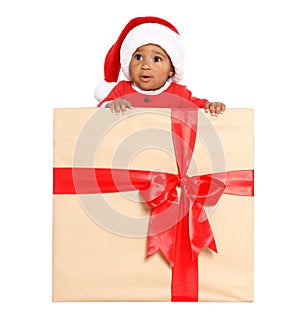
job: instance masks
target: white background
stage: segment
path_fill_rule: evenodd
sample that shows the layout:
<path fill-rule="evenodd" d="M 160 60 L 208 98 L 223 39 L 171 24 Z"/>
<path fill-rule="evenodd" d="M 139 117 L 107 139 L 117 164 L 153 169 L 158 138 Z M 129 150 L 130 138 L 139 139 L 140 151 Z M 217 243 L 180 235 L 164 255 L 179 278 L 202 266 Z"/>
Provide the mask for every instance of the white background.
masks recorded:
<path fill-rule="evenodd" d="M 1 326 L 151 326 L 187 326 L 194 324 L 205 326 L 249 326 L 262 325 L 299 326 L 299 281 L 300 269 L 296 264 L 299 259 L 299 156 L 299 100 L 299 12 L 298 1 L 257 0 L 163 1 L 121 1 L 63 0 L 39 1 L 3 0 L 0 6 L 0 38 L 1 166 L 0 284 Z M 255 160 L 256 182 L 255 223 L 255 303 L 51 303 L 52 179 L 52 108 L 57 107 L 79 107 L 94 106 L 98 103 L 93 97 L 94 88 L 103 77 L 103 64 L 106 53 L 128 21 L 134 16 L 154 15 L 167 19 L 177 27 L 185 41 L 188 56 L 186 76 L 184 82 L 196 96 L 225 102 L 228 107 L 250 107 L 255 109 Z"/>

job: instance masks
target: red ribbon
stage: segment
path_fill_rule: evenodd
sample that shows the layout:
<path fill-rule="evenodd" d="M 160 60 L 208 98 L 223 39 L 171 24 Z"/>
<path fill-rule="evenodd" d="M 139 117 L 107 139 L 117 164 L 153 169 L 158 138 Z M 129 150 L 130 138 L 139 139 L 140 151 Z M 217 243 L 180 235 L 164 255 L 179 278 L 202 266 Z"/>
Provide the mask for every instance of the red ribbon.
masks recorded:
<path fill-rule="evenodd" d="M 227 194 L 245 196 L 253 196 L 254 180 L 254 170 L 242 170 L 223 172 L 191 177 L 187 174 L 194 148 L 198 120 L 197 116 L 197 110 L 178 110 L 174 109 L 171 116 L 172 120 L 172 134 L 178 169 L 178 175 L 174 174 L 150 171 L 101 168 L 54 168 L 54 194 L 83 194 L 102 193 L 138 190 L 147 204 L 152 208 L 148 233 L 148 241 L 147 258 L 160 250 L 164 255 L 172 267 L 172 301 L 198 301 L 198 256 L 203 248 L 207 247 L 217 252 L 215 240 L 203 205 L 216 205 L 222 194 Z M 177 187 L 181 186 L 181 195 L 178 201 Z"/>

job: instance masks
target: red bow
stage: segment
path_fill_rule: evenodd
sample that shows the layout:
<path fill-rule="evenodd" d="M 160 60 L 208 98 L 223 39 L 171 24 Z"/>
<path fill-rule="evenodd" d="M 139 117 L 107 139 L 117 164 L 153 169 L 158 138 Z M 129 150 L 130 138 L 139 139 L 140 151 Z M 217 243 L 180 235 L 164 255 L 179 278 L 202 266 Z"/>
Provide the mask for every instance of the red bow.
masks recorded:
<path fill-rule="evenodd" d="M 213 234 L 205 211 L 203 205 L 215 205 L 223 193 L 226 185 L 221 181 L 209 175 L 179 178 L 175 175 L 157 174 L 150 174 L 146 189 L 139 191 L 146 202 L 152 209 L 148 235 L 148 249 L 147 256 L 150 256 L 160 249 L 172 266 L 174 265 L 174 252 L 176 229 L 176 224 L 187 214 L 189 214 L 189 236 L 193 259 L 196 259 L 204 246 L 208 247 L 217 253 L 216 245 Z M 181 196 L 179 204 L 176 186 L 181 186 Z"/>

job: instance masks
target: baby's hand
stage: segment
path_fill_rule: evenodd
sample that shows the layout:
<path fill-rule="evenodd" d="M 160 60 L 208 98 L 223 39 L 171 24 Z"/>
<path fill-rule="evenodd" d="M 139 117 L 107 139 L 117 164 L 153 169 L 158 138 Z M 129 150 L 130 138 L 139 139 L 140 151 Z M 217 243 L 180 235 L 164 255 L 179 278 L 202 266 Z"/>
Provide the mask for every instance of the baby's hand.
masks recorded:
<path fill-rule="evenodd" d="M 225 104 L 224 104 L 220 102 L 212 102 L 205 105 L 205 111 L 206 113 L 210 112 L 211 116 L 216 116 L 216 118 L 219 114 L 223 114 L 226 108 Z"/>
<path fill-rule="evenodd" d="M 127 109 L 131 109 L 133 108 L 131 104 L 131 103 L 124 99 L 120 98 L 115 100 L 114 100 L 110 102 L 105 105 L 106 108 L 110 108 L 111 112 L 117 114 L 117 115 L 121 113 L 125 113 Z"/>

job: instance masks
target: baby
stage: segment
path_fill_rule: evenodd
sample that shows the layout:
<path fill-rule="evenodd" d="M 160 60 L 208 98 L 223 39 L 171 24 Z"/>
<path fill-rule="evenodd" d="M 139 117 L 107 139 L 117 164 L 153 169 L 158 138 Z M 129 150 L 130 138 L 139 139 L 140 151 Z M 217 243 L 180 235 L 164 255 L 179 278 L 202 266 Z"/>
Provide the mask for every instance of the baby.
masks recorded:
<path fill-rule="evenodd" d="M 199 108 L 204 108 L 205 112 L 209 112 L 213 116 L 217 116 L 225 111 L 226 107 L 222 102 L 210 102 L 205 99 L 200 99 L 193 96 L 191 92 L 184 86 L 177 83 L 183 78 L 184 49 L 177 29 L 167 21 L 156 17 L 138 17 L 131 20 L 124 28 L 117 41 L 111 48 L 106 56 L 104 69 L 106 85 L 109 82 L 109 90 L 101 81 L 97 86 L 95 92 L 95 97 L 99 102 L 98 107 L 104 107 L 109 108 L 114 114 L 125 113 L 127 109 L 132 109 L 133 104 L 122 97 L 136 93 L 148 95 L 158 95 L 164 93 L 178 96 L 184 98 Z M 121 81 L 117 83 L 120 67 L 128 81 Z"/>

